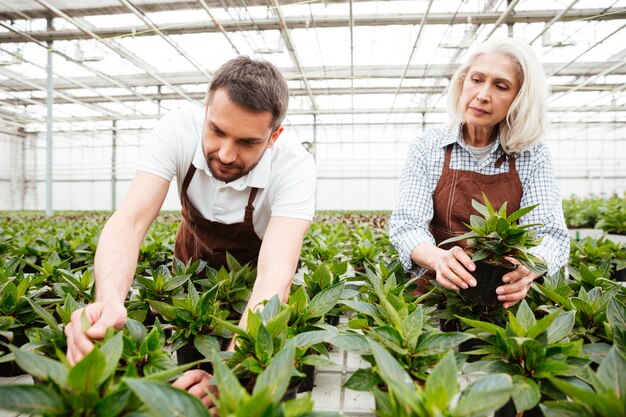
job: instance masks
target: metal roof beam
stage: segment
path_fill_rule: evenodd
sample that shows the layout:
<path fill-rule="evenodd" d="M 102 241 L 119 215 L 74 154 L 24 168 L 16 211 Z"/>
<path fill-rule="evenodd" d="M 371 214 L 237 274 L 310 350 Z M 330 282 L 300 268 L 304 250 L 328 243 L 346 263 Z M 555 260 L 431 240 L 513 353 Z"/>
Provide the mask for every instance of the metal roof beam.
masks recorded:
<path fill-rule="evenodd" d="M 106 41 L 85 25 L 72 17 L 67 15 L 57 8 L 52 5 L 46 0 L 35 0 L 40 4 L 62 18 L 66 20 L 88 35 L 92 38 L 98 41 L 103 45 L 144 71 L 161 83 L 171 88 L 176 92 L 189 101 L 194 102 L 191 98 L 187 96 L 185 92 L 179 88 L 170 84 L 167 80 L 157 73 L 157 71 L 148 64 L 132 53 L 123 48 L 121 45 L 116 45 L 111 41 Z"/>
<path fill-rule="evenodd" d="M 349 66 L 323 67 L 303 67 L 307 80 L 351 79 L 352 70 L 355 78 L 380 79 L 398 78 L 403 74 L 405 67 L 401 65 L 358 66 L 353 69 Z M 77 89 L 76 83 L 80 83 L 86 88 L 113 88 L 117 86 L 123 88 L 130 89 L 134 87 L 147 87 L 160 85 L 154 78 L 146 74 L 116 75 L 117 84 L 112 85 L 109 77 L 105 79 L 98 77 L 74 77 L 71 82 L 55 78 L 55 90 L 64 89 Z M 592 76 L 613 67 L 618 61 L 609 60 L 600 62 L 573 62 L 566 65 L 559 63 L 544 63 L 544 69 L 549 74 L 560 68 L 558 76 Z M 450 78 L 457 67 L 446 64 L 435 64 L 431 65 L 411 65 L 405 76 L 406 79 L 441 78 Z M 171 73 L 160 73 L 173 85 L 183 85 L 206 84 L 206 78 L 196 72 L 173 72 Z M 281 71 L 287 80 L 301 80 L 300 70 L 296 68 L 282 68 Z M 2 81 L 4 87 L 12 91 L 28 91 L 32 90 L 15 81 Z M 612 69 L 611 74 L 616 75 L 626 75 L 626 66 Z M 40 86 L 45 86 L 45 79 L 29 79 L 29 81 Z M 139 94 L 131 90 L 133 94 L 141 97 L 145 100 L 149 100 L 145 94 Z"/>
<path fill-rule="evenodd" d="M 503 24 L 549 22 L 554 18 L 554 11 L 520 11 L 501 20 L 502 14 L 497 12 L 473 13 L 431 13 L 425 21 L 425 25 L 464 25 L 471 19 L 472 24 L 481 25 L 495 24 L 499 21 Z M 167 28 L 167 33 L 171 35 L 205 33 L 268 30 L 282 30 L 282 25 L 280 19 L 267 18 L 250 21 L 236 20 L 222 21 L 218 26 L 214 20 L 207 22 L 179 22 L 159 25 L 163 28 Z M 422 21 L 423 13 L 411 13 L 401 14 L 353 15 L 353 26 L 419 25 Z M 560 22 L 583 20 L 605 20 L 626 19 L 626 8 L 621 8 L 608 13 L 603 9 L 574 9 L 561 16 Z M 155 36 L 154 30 L 148 26 L 139 27 L 135 26 L 94 30 L 93 33 L 103 39 L 116 38 L 126 36 Z M 92 36 L 82 31 L 72 30 L 56 30 L 52 31 L 32 31 L 27 33 L 37 39 L 43 41 L 86 39 L 91 39 Z M 347 27 L 351 24 L 345 17 L 337 16 L 318 18 L 315 23 L 317 28 L 328 28 Z M 289 29 L 307 28 L 308 19 L 300 16 L 283 17 L 284 22 Z M 0 33 L 0 43 L 16 43 L 25 42 L 22 38 L 10 33 Z"/>
<path fill-rule="evenodd" d="M 367 87 L 325 88 L 311 88 L 313 94 L 317 96 L 345 95 L 382 94 L 413 94 L 442 94 L 445 90 L 445 86 L 424 86 L 414 87 L 404 86 L 398 91 L 397 87 Z M 611 93 L 623 90 L 626 84 L 591 84 L 583 87 L 573 84 L 571 85 L 552 85 L 550 88 L 553 93 L 566 92 L 575 89 L 579 91 L 590 91 Z M 23 98 L 14 96 L 10 98 L 10 102 L 15 105 L 41 105 L 45 104 L 45 98 Z M 173 100 L 180 100 L 180 95 L 173 93 L 146 94 L 146 96 L 152 100 L 162 101 Z M 94 96 L 84 96 L 76 97 L 82 103 L 97 103 L 110 102 L 109 98 L 96 95 Z M 134 102 L 143 101 L 139 97 L 131 95 L 120 95 L 112 97 L 119 102 Z M 290 91 L 290 96 L 305 96 L 309 94 L 305 88 L 292 88 Z M 188 93 L 191 98 L 199 101 L 204 99 L 206 92 L 194 92 Z M 55 104 L 66 104 L 72 102 L 61 97 L 55 97 Z"/>

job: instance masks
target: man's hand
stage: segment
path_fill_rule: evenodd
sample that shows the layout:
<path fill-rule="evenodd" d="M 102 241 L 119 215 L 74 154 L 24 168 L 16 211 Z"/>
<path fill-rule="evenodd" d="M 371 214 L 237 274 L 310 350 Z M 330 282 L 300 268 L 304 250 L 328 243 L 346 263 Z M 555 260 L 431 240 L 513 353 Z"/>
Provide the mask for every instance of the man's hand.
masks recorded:
<path fill-rule="evenodd" d="M 513 306 L 525 298 L 530 287 L 533 281 L 542 275 L 542 274 L 533 273 L 525 267 L 517 260 L 513 258 L 507 257 L 506 259 L 516 265 L 516 269 L 506 274 L 502 277 L 502 281 L 506 284 L 497 288 L 496 291 L 499 301 L 503 301 L 503 307 L 508 308 Z"/>
<path fill-rule="evenodd" d="M 106 329 L 112 326 L 119 330 L 124 326 L 127 313 L 124 305 L 117 302 L 109 301 L 111 302 L 96 302 L 76 311 L 72 314 L 70 323 L 65 327 L 65 333 L 67 337 L 67 358 L 71 364 L 75 364 L 93 349 L 92 339 L 102 339 L 106 333 Z M 84 311 L 90 326 L 86 331 L 83 330 L 81 317 Z"/>
<path fill-rule="evenodd" d="M 470 286 L 475 287 L 477 283 L 469 271 L 475 271 L 475 265 L 469 256 L 461 247 L 456 246 L 446 251 L 441 251 L 435 262 L 436 281 L 443 286 L 449 289 L 456 290 L 460 288 L 466 289 Z"/>
<path fill-rule="evenodd" d="M 180 389 L 185 390 L 190 394 L 200 399 L 204 405 L 208 408 L 212 407 L 213 405 L 211 398 L 208 394 L 209 390 L 214 396 L 216 392 L 216 385 L 209 385 L 208 382 L 212 379 L 211 375 L 204 371 L 199 369 L 192 370 L 187 371 L 172 384 L 173 387 Z"/>

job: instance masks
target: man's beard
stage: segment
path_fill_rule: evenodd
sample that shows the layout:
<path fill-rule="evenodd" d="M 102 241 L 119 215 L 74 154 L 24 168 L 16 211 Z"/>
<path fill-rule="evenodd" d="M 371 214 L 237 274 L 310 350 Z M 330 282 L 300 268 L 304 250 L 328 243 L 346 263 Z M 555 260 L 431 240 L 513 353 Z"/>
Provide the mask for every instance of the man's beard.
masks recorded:
<path fill-rule="evenodd" d="M 265 149 L 258 160 L 253 164 L 250 167 L 246 168 L 241 164 L 224 164 L 220 162 L 217 156 L 210 155 L 206 155 L 206 160 L 208 168 L 214 178 L 215 178 L 226 183 L 232 182 L 246 175 L 253 169 L 257 166 L 259 162 L 262 158 L 265 152 Z M 225 175 L 221 174 L 219 170 L 214 168 L 211 163 L 221 164 L 229 168 L 233 168 L 238 169 L 231 174 Z"/>

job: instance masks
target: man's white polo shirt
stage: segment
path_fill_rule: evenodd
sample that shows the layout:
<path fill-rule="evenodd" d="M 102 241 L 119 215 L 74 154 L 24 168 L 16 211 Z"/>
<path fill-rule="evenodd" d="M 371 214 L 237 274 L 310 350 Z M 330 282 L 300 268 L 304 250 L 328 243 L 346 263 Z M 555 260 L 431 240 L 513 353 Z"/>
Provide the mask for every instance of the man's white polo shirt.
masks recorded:
<path fill-rule="evenodd" d="M 257 166 L 246 175 L 233 182 L 225 183 L 214 178 L 208 169 L 201 145 L 204 110 L 199 108 L 186 108 L 181 110 L 172 111 L 161 119 L 142 150 L 138 170 L 150 173 L 170 181 L 176 176 L 179 196 L 183 181 L 192 162 L 197 169 L 188 189 L 188 197 L 196 209 L 207 219 L 229 224 L 243 221 L 244 213 L 251 187 L 260 188 L 254 203 L 255 208 L 253 221 L 256 234 L 262 239 L 271 216 L 276 216 L 312 220 L 315 209 L 316 170 L 313 158 L 300 144 L 283 141 L 279 137 L 273 147 L 265 151 Z"/>

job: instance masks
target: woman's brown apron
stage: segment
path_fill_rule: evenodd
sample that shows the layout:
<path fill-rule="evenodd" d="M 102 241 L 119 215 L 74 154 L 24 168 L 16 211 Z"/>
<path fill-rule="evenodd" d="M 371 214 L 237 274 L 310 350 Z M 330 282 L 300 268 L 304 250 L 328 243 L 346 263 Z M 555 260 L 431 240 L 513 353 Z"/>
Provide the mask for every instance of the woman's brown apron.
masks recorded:
<path fill-rule="evenodd" d="M 184 262 L 192 258 L 206 260 L 211 267 L 218 269 L 222 266 L 226 266 L 226 252 L 233 256 L 242 265 L 249 262 L 256 267 L 262 241 L 255 232 L 253 223 L 254 201 L 259 188 L 252 188 L 245 210 L 244 221 L 239 223 L 225 224 L 204 218 L 191 203 L 187 195 L 187 189 L 196 170 L 192 163 L 185 177 L 181 192 L 181 206 L 182 219 L 175 242 L 174 256 Z"/>
<path fill-rule="evenodd" d="M 434 214 L 429 229 L 437 244 L 449 238 L 462 235 L 468 231 L 467 227 L 462 223 L 469 223 L 470 214 L 476 214 L 471 204 L 472 198 L 482 204 L 484 203 L 482 192 L 486 195 L 493 207 L 498 210 L 505 201 L 507 202 L 507 213 L 511 213 L 519 209 L 523 192 L 522 185 L 516 167 L 514 158 L 508 158 L 506 153 L 496 161 L 495 166 L 499 167 L 508 159 L 509 170 L 505 173 L 490 175 L 482 174 L 472 171 L 458 170 L 450 168 L 451 155 L 454 144 L 449 144 L 446 149 L 442 173 L 433 193 Z M 465 247 L 466 241 L 462 241 L 443 246 L 444 250 L 456 245 Z M 435 271 L 428 271 L 424 277 L 434 279 Z M 424 290 L 425 281 L 418 282 L 418 290 Z"/>

